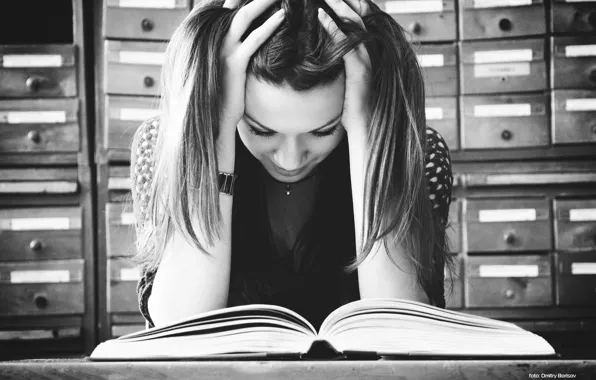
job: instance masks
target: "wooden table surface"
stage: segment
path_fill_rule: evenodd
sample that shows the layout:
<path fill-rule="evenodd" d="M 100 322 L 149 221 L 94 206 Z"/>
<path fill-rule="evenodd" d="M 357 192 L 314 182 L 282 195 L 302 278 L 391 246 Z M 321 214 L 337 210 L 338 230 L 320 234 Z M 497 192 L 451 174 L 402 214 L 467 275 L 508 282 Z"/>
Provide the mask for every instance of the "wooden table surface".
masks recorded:
<path fill-rule="evenodd" d="M 134 362 L 92 362 L 87 359 L 38 359 L 6 361 L 0 362 L 0 379 L 94 379 L 106 379 L 115 380 L 137 378 L 145 380 L 160 379 L 299 379 L 322 379 L 326 380 L 363 379 L 439 379 L 443 380 L 466 379 L 472 380 L 487 379 L 495 380 L 530 379 L 596 379 L 596 360 L 432 360 L 358 361 L 160 361 Z"/>

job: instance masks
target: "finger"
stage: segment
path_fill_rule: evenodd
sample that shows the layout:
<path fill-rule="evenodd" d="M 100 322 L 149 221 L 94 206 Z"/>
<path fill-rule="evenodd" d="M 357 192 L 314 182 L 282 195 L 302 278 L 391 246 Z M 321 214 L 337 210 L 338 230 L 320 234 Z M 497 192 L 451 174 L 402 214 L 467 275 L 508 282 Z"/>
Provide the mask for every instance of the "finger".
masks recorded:
<path fill-rule="evenodd" d="M 367 0 L 345 0 L 345 1 L 349 6 L 349 7 L 357 13 L 360 17 L 364 17 L 370 13 L 370 8 Z"/>
<path fill-rule="evenodd" d="M 276 30 L 284 19 L 285 10 L 280 9 L 270 17 L 260 26 L 250 33 L 248 37 L 241 44 L 237 51 L 239 58 L 243 60 L 247 63 L 250 58 L 256 51 Z"/>
<path fill-rule="evenodd" d="M 244 34 L 254 20 L 266 10 L 279 0 L 254 0 L 239 9 L 234 17 L 230 26 L 230 36 L 237 40 Z"/>
<path fill-rule="evenodd" d="M 356 22 L 360 24 L 364 29 L 364 23 L 362 19 L 358 13 L 342 0 L 325 0 L 329 6 L 335 13 L 335 14 L 341 18 L 346 18 Z M 357 3 L 358 1 L 354 1 Z"/>
<path fill-rule="evenodd" d="M 321 8 L 319 8 L 318 15 L 322 25 L 330 35 L 335 43 L 338 43 L 347 38 L 330 16 Z M 370 60 L 367 50 L 363 45 L 361 45 L 344 55 L 344 60 L 346 67 L 346 71 L 357 67 L 359 62 L 368 63 Z"/>
<path fill-rule="evenodd" d="M 224 8 L 234 9 L 238 7 L 241 1 L 242 0 L 226 0 L 223 5 L 223 9 Z"/>

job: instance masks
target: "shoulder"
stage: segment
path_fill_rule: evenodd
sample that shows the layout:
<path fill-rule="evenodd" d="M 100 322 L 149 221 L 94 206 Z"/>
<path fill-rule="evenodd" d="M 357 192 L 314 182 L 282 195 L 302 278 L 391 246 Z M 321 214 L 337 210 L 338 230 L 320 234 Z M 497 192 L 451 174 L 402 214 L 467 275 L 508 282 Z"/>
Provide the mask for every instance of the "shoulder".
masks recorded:
<path fill-rule="evenodd" d="M 442 219 L 446 222 L 451 201 L 453 178 L 450 151 L 444 139 L 439 132 L 428 126 L 426 132 L 425 172 L 427 179 L 427 185 L 429 192 L 429 196 L 434 210 L 437 210 Z"/>

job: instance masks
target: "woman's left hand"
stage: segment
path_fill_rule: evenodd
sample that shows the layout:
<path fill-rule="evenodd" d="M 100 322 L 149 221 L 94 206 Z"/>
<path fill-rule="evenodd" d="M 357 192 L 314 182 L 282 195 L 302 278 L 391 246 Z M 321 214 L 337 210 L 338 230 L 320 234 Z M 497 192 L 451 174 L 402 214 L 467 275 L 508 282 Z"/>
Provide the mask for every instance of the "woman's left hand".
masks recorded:
<path fill-rule="evenodd" d="M 341 122 L 346 130 L 349 138 L 365 139 L 367 135 L 368 114 L 367 101 L 369 95 L 371 82 L 371 61 L 366 47 L 362 44 L 343 56 L 345 67 L 345 94 L 342 118 Z M 369 11 L 367 0 L 325 0 L 330 8 L 341 18 L 347 18 L 359 23 L 364 28 L 366 28 L 362 19 Z M 320 7 L 319 12 L 319 20 L 335 42 L 341 41 L 347 38 L 328 14 Z"/>

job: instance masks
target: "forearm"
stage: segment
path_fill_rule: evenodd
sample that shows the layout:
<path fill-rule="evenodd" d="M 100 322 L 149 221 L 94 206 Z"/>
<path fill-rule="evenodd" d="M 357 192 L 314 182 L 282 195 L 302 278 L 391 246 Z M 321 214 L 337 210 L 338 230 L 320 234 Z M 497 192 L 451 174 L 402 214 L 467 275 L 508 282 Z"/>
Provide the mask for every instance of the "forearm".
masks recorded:
<path fill-rule="evenodd" d="M 418 284 L 414 265 L 401 245 L 395 244 L 388 244 L 389 252 L 381 241 L 377 241 L 366 259 L 358 268 L 359 289 L 361 299 L 374 298 L 399 298 L 413 300 L 428 303 L 428 299 Z M 368 152 L 364 135 L 352 136 L 348 138 L 351 181 L 354 214 L 356 250 L 358 256 L 362 255 L 361 249 L 361 242 L 365 237 L 361 233 L 363 224 L 367 223 L 363 214 L 366 162 Z"/>
<path fill-rule="evenodd" d="M 232 215 L 233 197 L 220 192 L 219 197 L 221 221 L 219 238 L 209 245 L 199 229 L 195 227 L 195 232 L 200 243 L 210 255 L 200 252 L 179 233 L 173 233 L 169 241 L 154 280 L 153 287 L 148 306 L 152 318 L 156 326 L 166 324 L 191 315 L 226 307 L 228 302 L 231 261 Z M 218 170 L 223 172 L 234 173 L 235 141 L 226 137 L 222 136 L 217 148 Z M 198 226 L 198 215 L 193 215 L 193 225 Z"/>

